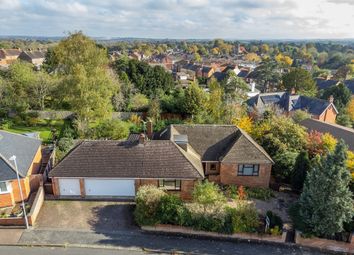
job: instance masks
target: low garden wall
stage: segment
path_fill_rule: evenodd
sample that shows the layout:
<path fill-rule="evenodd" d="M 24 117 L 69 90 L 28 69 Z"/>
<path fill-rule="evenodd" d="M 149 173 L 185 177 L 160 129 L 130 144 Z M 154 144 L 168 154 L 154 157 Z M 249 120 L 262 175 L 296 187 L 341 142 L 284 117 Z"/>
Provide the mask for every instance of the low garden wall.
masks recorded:
<path fill-rule="evenodd" d="M 33 226 L 37 218 L 44 201 L 44 191 L 43 187 L 39 187 L 38 191 L 32 204 L 31 209 L 27 216 L 28 221 L 29 225 Z M 12 217 L 8 218 L 0 218 L 0 226 L 25 226 L 25 221 L 24 217 Z"/>
<path fill-rule="evenodd" d="M 304 247 L 317 248 L 317 249 L 334 251 L 335 252 L 342 252 L 351 254 L 354 253 L 354 236 L 352 233 L 350 241 L 350 243 L 342 242 L 326 239 L 314 237 L 310 238 L 306 238 L 302 237 L 302 233 L 300 231 L 296 231 L 295 238 L 295 242 L 300 245 Z"/>
<path fill-rule="evenodd" d="M 142 226 L 141 229 L 145 231 L 152 232 L 171 233 L 175 234 L 188 235 L 200 237 L 207 237 L 219 239 L 236 240 L 243 240 L 259 242 L 282 243 L 286 242 L 287 231 L 283 231 L 282 235 L 270 235 L 264 234 L 264 235 L 253 233 L 246 233 L 224 234 L 211 232 L 192 230 L 194 229 L 186 227 L 171 225 L 160 224 L 155 226 Z"/>

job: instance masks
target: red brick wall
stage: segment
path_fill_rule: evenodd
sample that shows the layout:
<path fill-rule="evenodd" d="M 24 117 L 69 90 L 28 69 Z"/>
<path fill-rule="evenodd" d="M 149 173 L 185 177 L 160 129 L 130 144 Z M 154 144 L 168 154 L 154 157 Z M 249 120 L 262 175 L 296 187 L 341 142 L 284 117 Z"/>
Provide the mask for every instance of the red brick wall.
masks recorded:
<path fill-rule="evenodd" d="M 318 119 L 325 122 L 331 123 L 335 123 L 336 117 L 337 114 L 332 106 L 331 106 L 321 115 L 320 115 Z"/>
<path fill-rule="evenodd" d="M 181 197 L 181 199 L 186 200 L 191 200 L 192 198 L 192 194 L 196 181 L 194 180 L 181 180 L 181 190 L 179 191 L 166 191 L 171 194 L 175 194 Z M 135 184 L 136 192 L 141 186 L 146 185 L 151 185 L 158 186 L 158 179 L 141 179 L 135 181 Z"/>
<path fill-rule="evenodd" d="M 237 173 L 238 165 L 237 163 L 231 164 L 224 164 L 222 163 L 220 167 L 220 182 L 223 184 L 233 184 L 246 186 L 253 187 L 268 187 L 270 179 L 271 173 L 272 164 L 260 164 L 259 171 L 259 176 L 238 176 Z"/>
<path fill-rule="evenodd" d="M 0 194 L 0 208 L 3 207 L 9 207 L 13 205 L 14 204 L 14 200 L 13 195 L 12 193 L 7 193 L 3 194 Z"/>

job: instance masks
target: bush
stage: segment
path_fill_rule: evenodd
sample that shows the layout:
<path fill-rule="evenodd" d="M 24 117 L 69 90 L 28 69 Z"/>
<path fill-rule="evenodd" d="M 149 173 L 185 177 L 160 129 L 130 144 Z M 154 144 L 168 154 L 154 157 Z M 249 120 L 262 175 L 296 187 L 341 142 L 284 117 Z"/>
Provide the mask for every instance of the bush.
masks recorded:
<path fill-rule="evenodd" d="M 93 135 L 92 135 L 94 139 L 97 139 L 104 138 L 117 140 L 122 139 L 128 137 L 129 133 L 129 124 L 126 122 L 119 120 L 108 120 L 102 122 L 96 127 L 92 130 Z"/>
<path fill-rule="evenodd" d="M 164 191 L 155 186 L 150 185 L 146 185 L 139 188 L 135 199 L 136 203 L 136 207 L 134 212 L 135 220 L 138 225 L 156 225 L 160 220 L 157 214 L 157 210 L 160 204 L 161 198 L 167 194 Z"/>
<path fill-rule="evenodd" d="M 228 207 L 227 212 L 230 218 L 233 233 L 248 232 L 256 232 L 260 224 L 259 219 L 259 217 L 256 208 L 251 204 L 242 203 L 236 208 L 232 208 Z"/>
<path fill-rule="evenodd" d="M 230 226 L 230 224 L 226 224 L 227 222 L 227 218 L 224 212 L 220 212 L 216 214 L 212 214 L 206 213 L 208 214 L 200 213 L 192 213 L 191 216 L 191 227 L 196 230 L 208 231 L 211 232 L 228 233 L 232 233 Z"/>
<path fill-rule="evenodd" d="M 183 210 L 185 210 L 182 200 L 178 197 L 174 195 L 166 195 L 161 198 L 159 205 L 157 209 L 157 216 L 161 223 L 166 224 L 176 224 L 181 225 L 181 224 L 184 220 L 180 220 L 180 216 L 184 214 Z"/>
<path fill-rule="evenodd" d="M 72 138 L 70 137 L 65 137 L 61 138 L 58 142 L 58 146 L 59 150 L 63 152 L 67 152 L 71 149 L 74 144 L 74 142 Z"/>
<path fill-rule="evenodd" d="M 226 201 L 224 194 L 220 191 L 219 187 L 215 184 L 207 180 L 203 182 L 199 182 L 195 187 L 193 193 L 193 201 L 198 204 L 202 206 L 204 209 L 204 213 L 208 211 L 206 210 L 212 210 L 214 206 L 219 207 L 221 202 L 222 203 Z"/>
<path fill-rule="evenodd" d="M 274 197 L 274 193 L 271 189 L 267 188 L 253 187 L 247 187 L 246 190 L 248 197 L 256 199 L 263 200 L 265 201 L 270 199 L 270 198 Z"/>

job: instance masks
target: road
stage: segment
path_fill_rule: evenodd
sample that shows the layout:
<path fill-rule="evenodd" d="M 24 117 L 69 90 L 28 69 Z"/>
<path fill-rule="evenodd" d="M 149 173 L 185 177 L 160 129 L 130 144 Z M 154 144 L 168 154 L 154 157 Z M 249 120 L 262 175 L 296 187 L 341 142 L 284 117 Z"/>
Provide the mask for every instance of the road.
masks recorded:
<path fill-rule="evenodd" d="M 134 249 L 138 250 L 143 248 L 151 250 L 158 250 L 166 253 L 170 253 L 174 251 L 197 254 L 224 255 L 228 254 L 237 255 L 279 255 L 283 254 L 298 255 L 322 255 L 323 253 L 301 249 L 297 247 L 292 247 L 280 245 L 240 242 L 233 242 L 217 240 L 199 239 L 188 237 L 165 235 L 150 234 L 139 231 L 124 231 L 112 233 L 101 233 L 77 231 L 39 230 L 25 231 L 20 239 L 20 243 L 35 244 L 63 244 L 67 243 L 83 245 L 100 245 L 118 247 L 125 249 Z"/>
<path fill-rule="evenodd" d="M 0 255 L 98 255 L 96 254 L 103 255 L 123 255 L 127 254 L 132 255 L 141 255 L 146 254 L 145 252 L 136 250 L 126 250 L 108 249 L 86 248 L 64 248 L 32 247 L 14 247 L 4 246 L 0 248 Z"/>

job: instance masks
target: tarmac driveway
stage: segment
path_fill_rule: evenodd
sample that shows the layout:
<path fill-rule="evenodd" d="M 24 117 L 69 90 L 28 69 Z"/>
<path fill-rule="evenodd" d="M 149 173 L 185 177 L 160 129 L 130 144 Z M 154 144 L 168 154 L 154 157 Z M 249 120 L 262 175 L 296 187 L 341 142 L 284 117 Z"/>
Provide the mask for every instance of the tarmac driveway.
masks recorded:
<path fill-rule="evenodd" d="M 134 222 L 133 217 L 134 204 L 130 202 L 115 202 L 81 201 L 45 201 L 36 222 L 35 228 L 40 229 L 60 229 L 80 231 L 92 231 L 100 233 L 108 233 L 117 231 L 138 229 Z"/>

